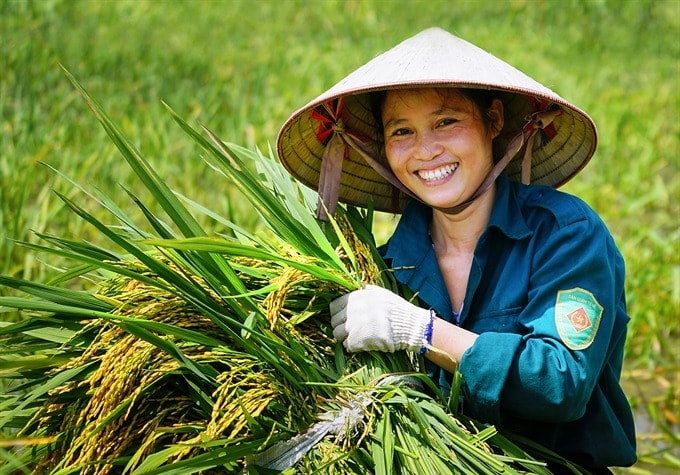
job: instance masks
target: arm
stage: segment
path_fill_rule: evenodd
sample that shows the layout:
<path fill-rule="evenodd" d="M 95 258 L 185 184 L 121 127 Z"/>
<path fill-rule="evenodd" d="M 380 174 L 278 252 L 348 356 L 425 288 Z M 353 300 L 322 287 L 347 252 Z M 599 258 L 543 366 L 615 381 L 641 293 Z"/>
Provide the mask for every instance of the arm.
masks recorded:
<path fill-rule="evenodd" d="M 460 370 L 463 375 L 463 389 L 469 405 L 477 416 L 493 423 L 500 421 L 500 412 L 525 419 L 560 422 L 578 419 L 585 413 L 587 403 L 610 356 L 614 343 L 625 335 L 625 310 L 623 306 L 622 260 L 603 224 L 592 214 L 590 219 L 579 219 L 564 225 L 536 231 L 536 245 L 534 249 L 526 304 L 516 320 L 523 329 L 522 334 L 489 332 L 482 334 L 462 356 Z"/>
<path fill-rule="evenodd" d="M 478 337 L 477 334 L 463 328 L 457 326 L 440 318 L 435 318 L 433 327 L 431 349 L 426 353 L 426 357 L 435 364 L 447 371 L 453 373 L 457 370 L 458 364 L 467 350 L 473 346 Z"/>

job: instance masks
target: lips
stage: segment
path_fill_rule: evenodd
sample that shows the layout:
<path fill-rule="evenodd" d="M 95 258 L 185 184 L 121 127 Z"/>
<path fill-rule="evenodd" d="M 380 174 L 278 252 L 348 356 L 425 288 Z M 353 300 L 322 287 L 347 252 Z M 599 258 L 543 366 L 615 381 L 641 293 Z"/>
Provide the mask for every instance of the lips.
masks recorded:
<path fill-rule="evenodd" d="M 446 165 L 432 170 L 418 170 L 417 173 L 420 178 L 427 182 L 439 180 L 450 175 L 455 172 L 458 167 L 459 163 Z"/>

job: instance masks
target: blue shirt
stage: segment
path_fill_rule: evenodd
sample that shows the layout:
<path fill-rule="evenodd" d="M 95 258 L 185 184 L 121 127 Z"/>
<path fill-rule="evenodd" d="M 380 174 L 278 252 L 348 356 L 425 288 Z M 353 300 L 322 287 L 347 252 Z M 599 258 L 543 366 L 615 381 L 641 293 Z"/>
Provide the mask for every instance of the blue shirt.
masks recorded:
<path fill-rule="evenodd" d="M 414 201 L 407 206 L 392 236 L 382 251 L 397 280 L 417 294 L 423 307 L 434 308 L 438 315 L 480 335 L 462 357 L 459 368 L 463 378 L 463 412 L 478 420 L 530 438 L 584 467 L 629 466 L 635 462 L 635 432 L 631 409 L 619 384 L 628 320 L 624 290 L 624 262 L 608 230 L 596 213 L 578 198 L 548 187 L 511 183 L 503 174 L 497 181 L 496 198 L 489 222 L 476 246 L 461 314 L 457 316 L 453 309 L 429 236 L 430 208 Z M 445 393 L 450 389 L 451 374 L 435 367 L 431 373 Z"/>

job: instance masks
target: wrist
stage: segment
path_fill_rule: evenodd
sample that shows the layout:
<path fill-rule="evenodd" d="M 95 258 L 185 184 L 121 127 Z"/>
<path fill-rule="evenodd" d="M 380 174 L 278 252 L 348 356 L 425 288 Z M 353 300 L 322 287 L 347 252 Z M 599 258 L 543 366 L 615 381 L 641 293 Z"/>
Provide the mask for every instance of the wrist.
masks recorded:
<path fill-rule="evenodd" d="M 423 337 L 423 343 L 419 353 L 423 357 L 427 352 L 432 343 L 432 334 L 433 330 L 434 320 L 436 313 L 433 309 L 429 309 L 429 321 L 426 326 Z"/>
<path fill-rule="evenodd" d="M 435 312 L 409 304 L 408 308 L 399 306 L 392 310 L 393 317 L 392 324 L 392 328 L 395 345 L 395 350 L 405 350 L 423 353 L 431 342 L 432 324 L 434 313 Z"/>

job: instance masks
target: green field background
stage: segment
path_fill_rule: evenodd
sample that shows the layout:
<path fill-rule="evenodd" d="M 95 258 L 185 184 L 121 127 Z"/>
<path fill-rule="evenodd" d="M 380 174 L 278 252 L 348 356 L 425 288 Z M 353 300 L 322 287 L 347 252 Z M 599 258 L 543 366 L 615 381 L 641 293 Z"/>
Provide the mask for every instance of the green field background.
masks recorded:
<path fill-rule="evenodd" d="M 66 211 L 52 191 L 56 189 L 91 207 L 52 167 L 81 184 L 102 190 L 123 208 L 133 208 L 125 187 L 144 197 L 141 187 L 61 70 L 60 64 L 74 75 L 103 106 L 172 188 L 247 227 L 258 226 L 254 216 L 203 162 L 197 146 L 172 122 L 163 101 L 191 123 L 202 122 L 224 140 L 267 152 L 273 146 L 279 126 L 292 113 L 372 57 L 425 28 L 437 25 L 474 43 L 515 66 L 588 112 L 599 126 L 599 148 L 591 163 L 563 189 L 583 197 L 607 222 L 626 260 L 629 313 L 632 318 L 625 377 L 633 404 L 646 409 L 674 450 L 652 455 L 654 445 L 641 438 L 641 447 L 661 464 L 678 455 L 678 416 L 680 385 L 677 345 L 680 323 L 680 0 L 564 1 L 495 0 L 361 1 L 238 0 L 208 1 L 0 0 L 0 273 L 41 281 L 53 276 L 63 263 L 41 261 L 41 257 L 18 245 L 16 241 L 35 241 L 33 231 L 97 241 L 100 237 Z M 379 240 L 387 237 L 395 219 L 383 216 L 376 231 Z"/>

